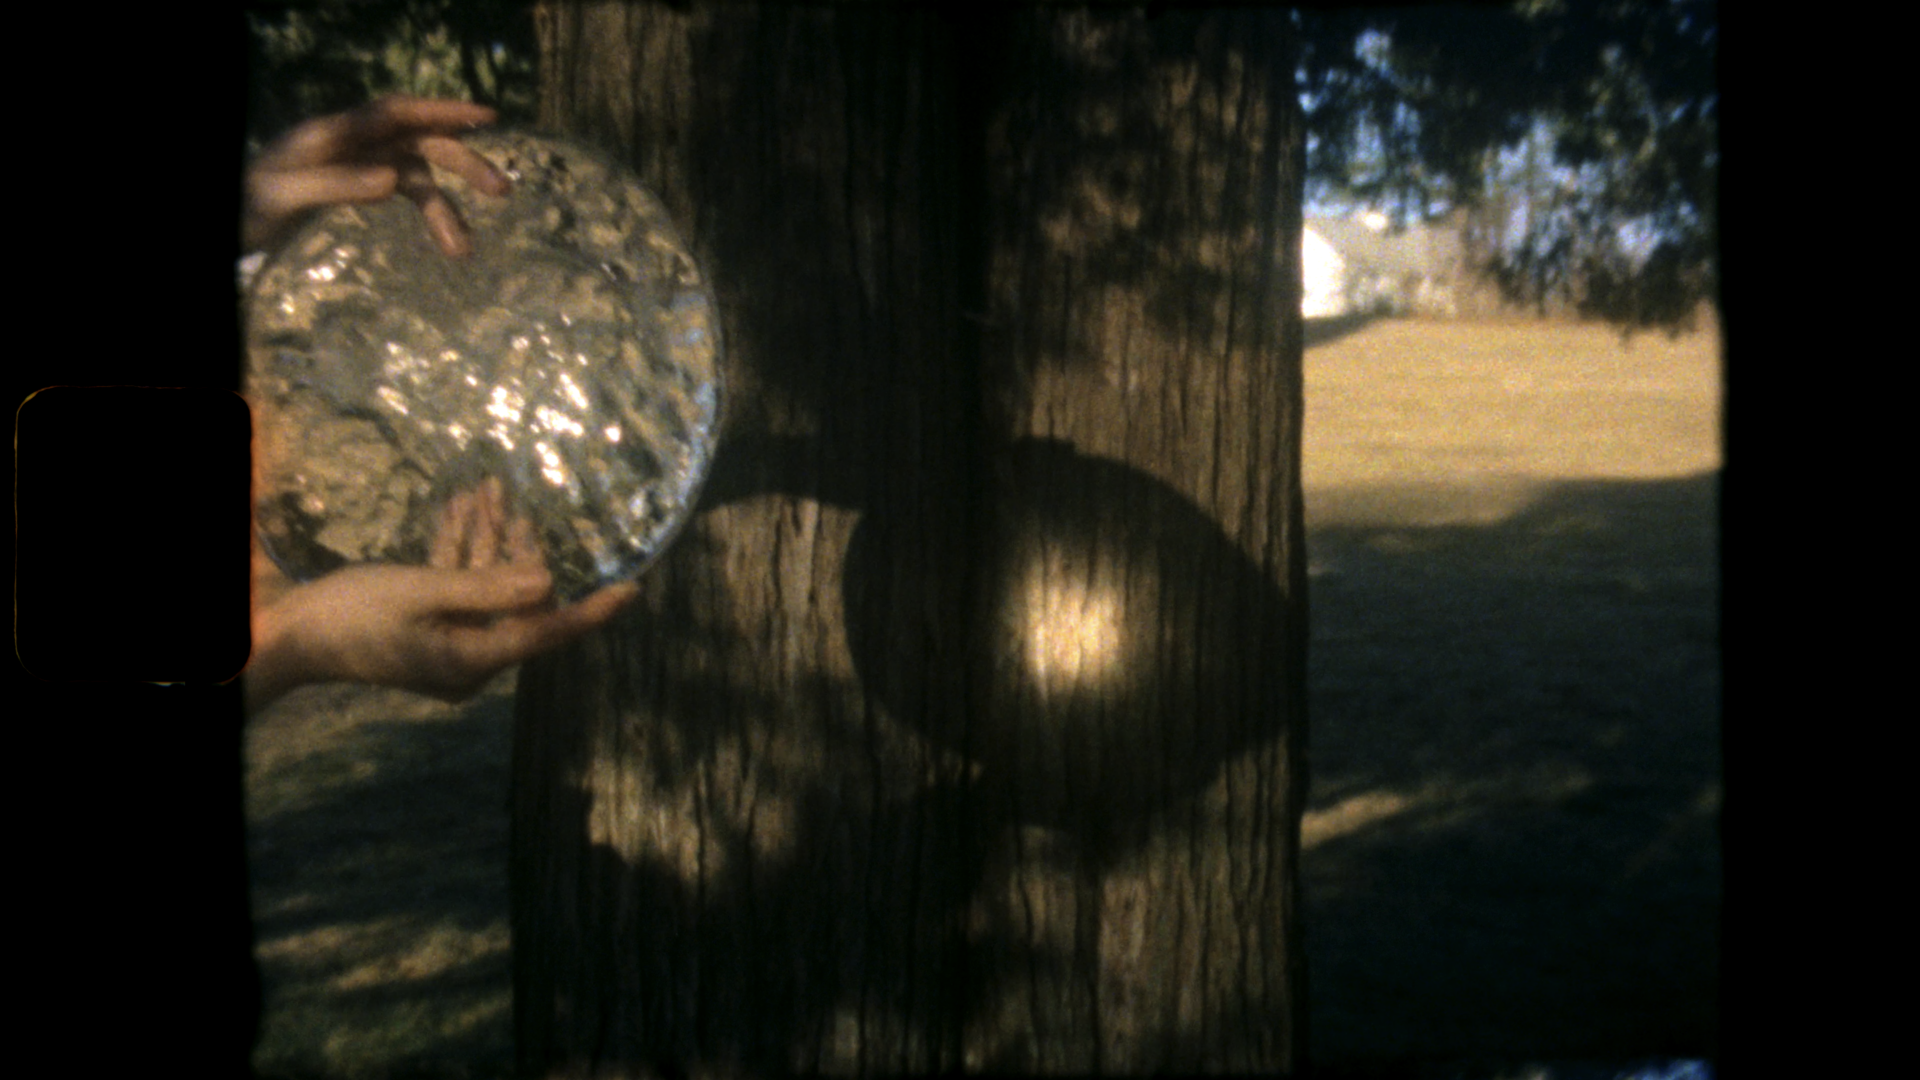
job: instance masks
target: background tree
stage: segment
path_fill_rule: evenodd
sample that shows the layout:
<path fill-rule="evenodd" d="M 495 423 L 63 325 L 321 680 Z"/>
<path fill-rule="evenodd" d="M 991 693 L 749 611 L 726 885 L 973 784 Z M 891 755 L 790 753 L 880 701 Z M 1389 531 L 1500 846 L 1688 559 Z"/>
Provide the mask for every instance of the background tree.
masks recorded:
<path fill-rule="evenodd" d="M 1360 203 L 1387 209 L 1400 226 L 1450 213 L 1465 230 L 1472 273 L 1485 274 L 1509 303 L 1606 319 L 1628 326 L 1681 326 L 1699 304 L 1717 296 L 1718 6 L 1714 0 L 1527 0 L 1504 5 L 1430 5 L 1395 9 L 1310 7 L 1290 15 L 1298 31 L 1300 91 L 1307 105 L 1309 202 Z M 249 133 L 256 146 L 303 118 L 356 105 L 370 95 L 392 92 L 464 98 L 496 106 L 507 124 L 527 123 L 534 114 L 534 42 L 529 8 L 516 0 L 410 0 L 392 5 L 336 2 L 253 9 L 248 13 L 253 71 Z"/>
<path fill-rule="evenodd" d="M 732 379 L 729 427 L 704 509 L 646 582 L 636 613 L 593 640 L 522 670 L 517 707 L 512 874 L 517 1046 L 527 1072 L 620 1071 L 1290 1069 L 1301 1061 L 1301 953 L 1293 915 L 1300 799 L 1304 636 L 1298 282 L 1300 134 L 1288 20 L 1269 14 L 717 5 L 690 9 L 613 4 L 539 8 L 542 122 L 618 149 L 672 207 L 720 290 Z"/>
<path fill-rule="evenodd" d="M 1303 13 L 1303 91 L 1310 103 L 1311 171 L 1320 193 L 1382 204 L 1407 223 L 1457 206 L 1469 210 L 1481 263 L 1512 301 L 1579 312 L 1631 326 L 1680 324 L 1717 291 L 1717 5 L 1709 0 L 1672 0 L 1651 4 L 1601 0 L 1534 0 L 1503 7 L 1428 6 L 1390 11 L 1311 11 Z"/>

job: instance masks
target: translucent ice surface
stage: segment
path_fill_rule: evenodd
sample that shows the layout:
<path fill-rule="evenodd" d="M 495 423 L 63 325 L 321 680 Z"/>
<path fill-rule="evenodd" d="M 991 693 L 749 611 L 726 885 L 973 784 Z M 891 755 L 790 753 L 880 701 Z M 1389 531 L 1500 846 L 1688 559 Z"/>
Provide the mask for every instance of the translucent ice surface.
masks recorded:
<path fill-rule="evenodd" d="M 563 600 L 636 575 L 661 551 L 689 514 L 711 460 L 722 408 L 718 319 L 710 289 L 657 199 L 607 158 L 572 143 L 515 133 L 489 133 L 465 140 L 515 181 L 506 198 L 477 194 L 456 176 L 436 170 L 436 179 L 459 206 L 472 234 L 472 256 L 450 260 L 432 243 L 418 209 L 405 199 L 329 210 L 307 225 L 257 274 L 248 301 L 247 393 L 255 413 L 255 521 L 266 550 L 290 577 L 305 581 L 344 564 L 372 561 L 424 564 L 441 506 L 490 475 L 503 480 L 512 513 L 532 519 Z"/>

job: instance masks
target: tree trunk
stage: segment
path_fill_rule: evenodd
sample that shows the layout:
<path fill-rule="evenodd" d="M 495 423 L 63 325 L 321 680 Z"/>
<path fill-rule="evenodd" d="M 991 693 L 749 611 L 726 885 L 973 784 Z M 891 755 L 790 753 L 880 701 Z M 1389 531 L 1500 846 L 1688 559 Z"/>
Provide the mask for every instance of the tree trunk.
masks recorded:
<path fill-rule="evenodd" d="M 518 1053 L 528 1075 L 766 1072 L 1289 1070 L 1302 1060 L 1304 1001 L 1294 875 L 1304 778 L 1304 538 L 1298 477 L 1300 134 L 1287 21 L 1264 16 L 718 5 L 691 9 L 614 4 L 539 8 L 543 121 L 624 154 L 674 211 L 718 290 L 728 350 L 728 428 L 703 508 L 615 627 L 522 669 L 517 709 L 512 886 Z"/>

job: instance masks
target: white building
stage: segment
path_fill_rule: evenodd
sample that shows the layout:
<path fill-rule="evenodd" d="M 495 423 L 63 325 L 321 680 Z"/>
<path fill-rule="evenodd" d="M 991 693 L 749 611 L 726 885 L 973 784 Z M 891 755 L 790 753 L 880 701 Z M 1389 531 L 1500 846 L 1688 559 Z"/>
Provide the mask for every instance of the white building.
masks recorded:
<path fill-rule="evenodd" d="M 1303 293 L 1301 314 L 1305 319 L 1336 317 L 1346 312 L 1345 262 L 1331 245 L 1308 226 L 1302 234 Z"/>
<path fill-rule="evenodd" d="M 1417 225 L 1400 231 L 1391 230 L 1384 215 L 1363 211 L 1350 217 L 1314 216 L 1307 219 L 1302 241 L 1303 318 L 1323 318 L 1362 313 L 1411 313 L 1454 315 L 1454 292 L 1461 271 L 1462 247 L 1458 229 L 1445 222 Z"/>

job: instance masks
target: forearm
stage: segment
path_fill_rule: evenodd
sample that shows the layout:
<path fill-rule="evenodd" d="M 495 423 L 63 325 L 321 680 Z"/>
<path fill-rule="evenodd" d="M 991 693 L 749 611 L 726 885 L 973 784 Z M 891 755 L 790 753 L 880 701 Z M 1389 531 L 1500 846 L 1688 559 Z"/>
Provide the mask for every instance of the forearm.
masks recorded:
<path fill-rule="evenodd" d="M 252 655 L 243 677 L 245 708 L 248 715 L 257 713 L 294 688 L 314 680 L 303 657 L 298 636 L 290 625 L 280 605 L 269 604 L 255 609 L 252 621 Z"/>
<path fill-rule="evenodd" d="M 243 676 L 245 708 L 248 715 L 253 715 L 299 685 L 317 680 L 312 674 L 310 662 L 303 656 L 300 639 L 291 621 L 294 605 L 287 603 L 289 596 L 297 587 L 280 573 L 261 548 L 256 535 L 253 542 L 250 627 L 252 636 L 251 655 Z"/>

